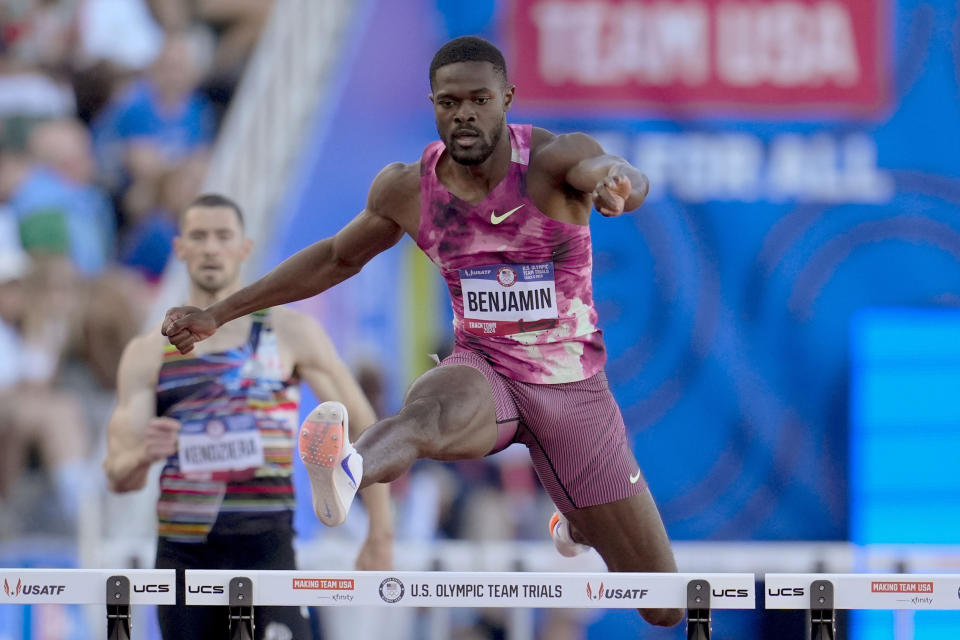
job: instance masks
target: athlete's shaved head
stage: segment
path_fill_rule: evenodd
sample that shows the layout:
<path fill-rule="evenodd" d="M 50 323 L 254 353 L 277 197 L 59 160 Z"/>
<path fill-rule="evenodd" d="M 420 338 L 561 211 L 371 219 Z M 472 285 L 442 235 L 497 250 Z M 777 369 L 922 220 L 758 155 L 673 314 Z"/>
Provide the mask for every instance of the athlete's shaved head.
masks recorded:
<path fill-rule="evenodd" d="M 439 68 L 447 65 L 462 62 L 490 62 L 506 86 L 507 80 L 506 62 L 503 55 L 499 49 L 487 40 L 473 36 L 462 36 L 449 41 L 440 48 L 434 56 L 430 66 L 429 76 L 431 88 L 435 88 L 436 72 Z"/>

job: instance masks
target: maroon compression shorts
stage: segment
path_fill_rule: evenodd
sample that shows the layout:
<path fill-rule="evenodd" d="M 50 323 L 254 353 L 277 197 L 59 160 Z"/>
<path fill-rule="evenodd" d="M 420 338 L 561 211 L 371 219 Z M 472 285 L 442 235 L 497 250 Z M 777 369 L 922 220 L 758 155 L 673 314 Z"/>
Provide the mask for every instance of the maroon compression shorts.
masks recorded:
<path fill-rule="evenodd" d="M 517 441 L 527 446 L 537 475 L 556 506 L 563 514 L 575 509 L 613 502 L 640 493 L 647 485 L 626 439 L 625 423 L 609 387 L 605 372 L 601 371 L 588 379 L 571 383 L 539 384 L 516 381 L 496 372 L 481 355 L 461 350 L 442 360 L 441 366 L 462 365 L 476 369 L 487 379 L 495 402 L 498 432 L 497 442 L 490 454 L 498 452 Z"/>

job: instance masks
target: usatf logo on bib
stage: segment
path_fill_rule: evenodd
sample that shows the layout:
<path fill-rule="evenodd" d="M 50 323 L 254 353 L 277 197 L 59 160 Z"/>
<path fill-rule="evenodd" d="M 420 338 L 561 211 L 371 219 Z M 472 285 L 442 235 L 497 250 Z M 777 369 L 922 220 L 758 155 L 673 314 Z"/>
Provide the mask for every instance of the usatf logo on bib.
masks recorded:
<path fill-rule="evenodd" d="M 463 268 L 459 270 L 464 309 L 464 325 L 467 332 L 476 335 L 508 335 L 550 328 L 556 324 L 558 316 L 553 262 L 531 264 L 497 265 Z"/>

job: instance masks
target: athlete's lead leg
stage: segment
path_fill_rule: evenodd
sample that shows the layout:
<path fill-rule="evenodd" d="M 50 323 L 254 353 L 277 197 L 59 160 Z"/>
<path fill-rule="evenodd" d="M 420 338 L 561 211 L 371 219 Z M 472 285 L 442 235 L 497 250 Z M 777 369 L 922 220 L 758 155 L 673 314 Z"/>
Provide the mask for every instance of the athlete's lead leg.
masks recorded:
<path fill-rule="evenodd" d="M 425 458 L 440 460 L 474 459 L 483 457 L 494 448 L 498 435 L 495 403 L 489 384 L 483 374 L 471 367 L 462 365 L 449 365 L 432 369 L 416 380 L 409 390 L 403 407 L 397 415 L 380 421 L 365 431 L 355 445 L 364 462 L 364 475 L 361 487 L 376 482 L 389 482 L 399 477 L 418 459 Z"/>
<path fill-rule="evenodd" d="M 496 446 L 498 432 L 495 405 L 490 385 L 484 375 L 470 366 L 450 365 L 432 369 L 415 381 L 408 393 L 403 407 L 397 415 L 380 421 L 369 427 L 353 446 L 348 440 L 348 417 L 345 407 L 340 402 L 324 402 L 311 412 L 302 425 L 299 437 L 300 456 L 310 477 L 315 511 L 319 519 L 330 527 L 343 523 L 358 489 L 379 482 L 389 482 L 400 476 L 419 458 L 446 460 L 481 458 Z"/>

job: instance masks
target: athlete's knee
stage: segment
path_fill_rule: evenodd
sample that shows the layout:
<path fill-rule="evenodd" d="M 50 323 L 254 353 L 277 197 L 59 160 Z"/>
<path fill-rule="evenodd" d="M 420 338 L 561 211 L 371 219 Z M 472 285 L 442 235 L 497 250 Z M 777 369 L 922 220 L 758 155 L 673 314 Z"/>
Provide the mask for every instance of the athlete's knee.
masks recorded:
<path fill-rule="evenodd" d="M 643 619 L 652 625 L 666 627 L 674 627 L 682 621 L 684 614 L 683 609 L 638 609 L 639 612 Z"/>

